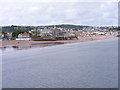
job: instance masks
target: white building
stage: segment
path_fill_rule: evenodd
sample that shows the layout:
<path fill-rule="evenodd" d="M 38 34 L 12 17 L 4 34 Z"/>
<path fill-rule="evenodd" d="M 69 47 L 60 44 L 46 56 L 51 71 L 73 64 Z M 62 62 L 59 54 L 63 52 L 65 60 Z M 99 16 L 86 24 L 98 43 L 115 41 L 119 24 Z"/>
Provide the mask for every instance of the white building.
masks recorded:
<path fill-rule="evenodd" d="M 19 37 L 15 39 L 17 40 L 23 40 L 27 41 L 31 40 L 29 33 L 25 33 L 27 32 L 23 33 L 22 33 L 17 36 Z"/>

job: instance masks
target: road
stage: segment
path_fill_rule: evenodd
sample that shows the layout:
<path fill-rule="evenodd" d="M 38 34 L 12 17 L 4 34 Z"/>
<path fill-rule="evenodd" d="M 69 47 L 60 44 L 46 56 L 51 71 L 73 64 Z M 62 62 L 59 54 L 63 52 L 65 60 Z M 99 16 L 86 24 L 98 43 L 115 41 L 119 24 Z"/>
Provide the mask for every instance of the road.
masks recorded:
<path fill-rule="evenodd" d="M 6 52 L 3 52 L 2 73 L 2 80 L 3 88 L 117 88 L 118 86 L 118 42 L 117 38 L 113 39 L 101 40 L 76 43 L 72 43 L 63 45 L 51 46 L 52 47 L 35 48 L 31 49 Z"/>

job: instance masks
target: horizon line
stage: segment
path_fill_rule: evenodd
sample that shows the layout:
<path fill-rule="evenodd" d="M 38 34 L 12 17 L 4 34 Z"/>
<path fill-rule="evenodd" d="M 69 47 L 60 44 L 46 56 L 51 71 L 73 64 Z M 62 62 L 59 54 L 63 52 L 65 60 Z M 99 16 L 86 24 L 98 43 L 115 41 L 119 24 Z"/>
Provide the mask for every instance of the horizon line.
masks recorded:
<path fill-rule="evenodd" d="M 46 26 L 59 25 L 73 25 L 80 26 L 84 26 L 97 27 L 103 27 L 116 26 L 120 26 L 120 25 L 97 25 L 99 26 L 95 25 L 97 26 L 93 25 L 84 25 L 80 24 L 82 25 L 78 24 L 52 24 L 40 25 L 30 25 L 32 24 L 29 25 L 25 24 L 27 25 L 22 25 L 12 24 L 10 25 L 0 25 L 0 27 L 9 26 Z"/>

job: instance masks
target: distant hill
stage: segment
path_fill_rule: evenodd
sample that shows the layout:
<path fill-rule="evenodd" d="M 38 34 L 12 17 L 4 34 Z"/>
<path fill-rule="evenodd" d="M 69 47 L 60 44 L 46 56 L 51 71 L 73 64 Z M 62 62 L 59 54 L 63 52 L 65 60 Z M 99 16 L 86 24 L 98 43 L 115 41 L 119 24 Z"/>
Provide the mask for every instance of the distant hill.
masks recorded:
<path fill-rule="evenodd" d="M 86 26 L 72 25 L 67 24 L 63 24 L 61 25 L 55 25 L 41 26 L 18 26 L 14 25 L 10 26 L 3 26 L 2 29 L 3 32 L 11 32 L 19 30 L 29 31 L 36 28 L 44 27 L 48 28 L 52 27 L 63 28 L 71 28 L 82 29 L 84 27 L 89 27 L 91 26 Z"/>
<path fill-rule="evenodd" d="M 85 27 L 92 27 L 90 26 L 84 26 L 76 25 L 66 24 L 63 24 L 59 25 L 54 25 L 44 26 L 46 27 L 50 27 L 63 28 L 70 28 L 81 29 Z"/>
<path fill-rule="evenodd" d="M 25 31 L 29 31 L 33 29 L 42 28 L 46 27 L 47 28 L 53 27 L 60 28 L 70 28 L 77 29 L 81 29 L 89 27 L 93 27 L 92 26 L 88 26 L 76 25 L 66 24 L 63 24 L 59 25 L 54 25 L 40 26 L 18 26 L 14 25 L 10 26 L 3 26 L 2 29 L 3 32 L 11 32 L 19 30 Z M 118 30 L 118 28 L 116 27 L 111 28 L 105 27 L 101 27 L 102 29 L 106 29 L 113 30 L 111 29 Z"/>
<path fill-rule="evenodd" d="M 3 32 L 11 32 L 19 30 L 27 31 L 31 31 L 30 30 L 35 28 L 35 26 L 17 26 L 14 25 L 10 26 L 3 26 L 2 29 Z"/>

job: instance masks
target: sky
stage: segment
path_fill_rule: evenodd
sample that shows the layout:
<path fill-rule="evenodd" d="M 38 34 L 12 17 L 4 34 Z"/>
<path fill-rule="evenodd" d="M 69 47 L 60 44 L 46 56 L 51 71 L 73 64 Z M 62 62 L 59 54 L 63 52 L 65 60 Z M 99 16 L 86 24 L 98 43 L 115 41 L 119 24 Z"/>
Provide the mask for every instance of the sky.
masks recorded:
<path fill-rule="evenodd" d="M 78 0 L 38 0 L 0 0 L 0 26 L 13 25 L 43 25 L 62 24 L 71 24 L 80 25 L 99 26 L 109 26 L 113 25 L 114 26 L 118 25 L 118 0 Z"/>

